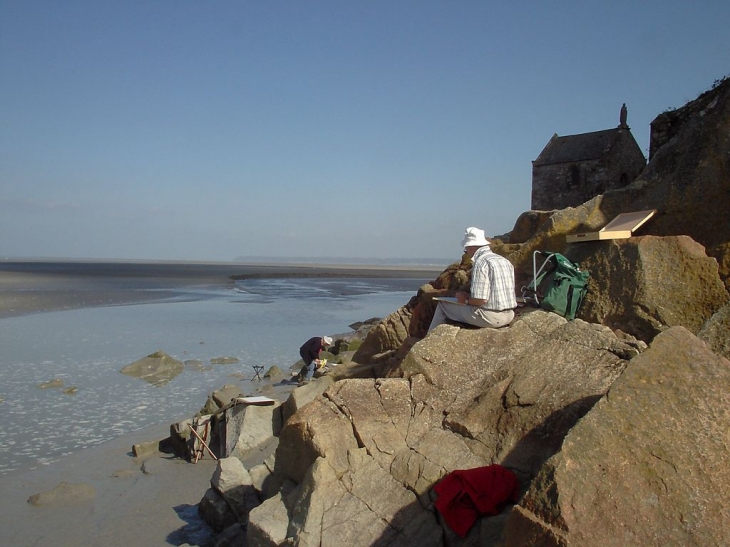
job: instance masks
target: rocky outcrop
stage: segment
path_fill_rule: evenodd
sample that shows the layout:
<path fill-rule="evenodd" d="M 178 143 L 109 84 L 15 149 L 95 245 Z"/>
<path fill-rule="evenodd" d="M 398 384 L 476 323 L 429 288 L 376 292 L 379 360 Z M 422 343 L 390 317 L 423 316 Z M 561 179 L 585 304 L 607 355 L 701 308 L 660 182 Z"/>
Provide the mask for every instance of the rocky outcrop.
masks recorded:
<path fill-rule="evenodd" d="M 501 462 L 518 472 L 525 487 L 543 463 L 559 449 L 561 437 L 593 406 L 625 368 L 628 359 L 639 353 L 642 344 L 619 340 L 609 329 L 579 321 L 569 322 L 556 315 L 536 309 L 523 315 L 507 329 L 464 329 L 444 324 L 413 347 L 400 368 L 391 370 L 389 378 L 348 380 L 335 383 L 288 419 L 279 439 L 274 470 L 280 484 L 288 480 L 300 486 L 282 501 L 291 519 L 287 533 L 302 545 L 326 543 L 328 533 L 360 538 L 354 545 L 371 545 L 361 538 L 406 546 L 412 541 L 441 546 L 443 532 L 430 498 L 430 488 L 450 471 Z M 411 523 L 418 523 L 416 540 L 407 539 L 415 533 Z M 271 509 L 284 514 L 281 504 Z M 333 530 L 333 523 L 345 523 Z"/>
<path fill-rule="evenodd" d="M 365 341 L 358 349 L 353 357 L 353 361 L 369 363 L 381 361 L 389 356 L 389 352 L 396 350 L 409 337 L 409 326 L 411 322 L 412 309 L 407 305 L 388 316 L 371 329 Z"/>
<path fill-rule="evenodd" d="M 656 237 L 652 235 L 626 239 L 605 241 L 577 245 L 568 250 L 568 257 L 590 273 L 588 292 L 578 314 L 582 319 L 628 333 L 633 336 L 648 342 L 661 331 L 672 326 L 683 325 L 697 335 L 704 325 L 730 298 L 720 278 L 717 260 L 706 255 L 703 247 L 686 236 Z M 368 351 L 358 352 L 355 357 L 363 362 L 380 362 L 396 367 L 413 344 L 408 335 L 415 331 L 421 337 L 426 334 L 422 324 L 409 324 L 407 320 L 415 315 L 414 310 L 434 312 L 433 295 L 453 294 L 453 290 L 439 290 L 427 285 L 405 306 L 387 317 L 373 329 L 363 345 Z M 455 279 L 468 270 L 468 265 L 448 272 Z M 452 281 L 451 286 L 461 286 L 458 280 Z"/>
<path fill-rule="evenodd" d="M 705 342 L 713 352 L 730 360 L 730 302 L 719 310 L 703 327 L 697 336 Z"/>
<path fill-rule="evenodd" d="M 528 492 L 509 516 L 504 546 L 586 546 L 667 545 L 688 547 L 726 544 L 730 510 L 728 505 L 730 481 L 727 432 L 730 428 L 730 362 L 716 355 L 683 327 L 675 327 L 659 335 L 648 350 L 633 360 L 605 397 L 567 434 L 560 452 L 545 463 Z"/>
<path fill-rule="evenodd" d="M 422 338 L 427 333 L 436 305 L 432 298 L 436 296 L 451 296 L 458 290 L 468 286 L 471 269 L 471 260 L 465 254 L 460 261 L 451 265 L 432 282 L 420 288 L 415 296 L 405 305 L 374 325 L 367 333 L 366 337 L 353 356 L 353 361 L 360 363 L 383 363 L 397 366 L 413 343 L 412 338 Z M 398 356 L 398 353 L 405 343 L 409 347 Z"/>
<path fill-rule="evenodd" d="M 283 544 L 286 540 L 289 521 L 288 511 L 283 501 L 281 493 L 278 493 L 270 498 L 265 500 L 260 506 L 251 511 L 247 525 L 247 534 L 246 545 L 264 547 L 275 547 Z"/>
<path fill-rule="evenodd" d="M 245 481 L 263 494 L 263 482 L 275 476 L 273 491 L 269 485 L 265 503 L 250 510 L 247 532 L 249 545 L 278 545 L 287 537 L 300 545 L 318 545 L 340 537 L 351 538 L 352 545 L 369 545 L 380 540 L 406 546 L 412 541 L 434 545 L 452 544 L 455 534 L 442 524 L 433 504 L 432 487 L 451 470 L 477 467 L 497 462 L 518 472 L 524 492 L 530 485 L 551 485 L 552 476 L 544 470 L 566 450 L 563 439 L 592 416 L 620 382 L 642 357 L 637 357 L 646 345 L 634 340 L 621 340 L 606 327 L 577 320 L 568 322 L 554 314 L 538 310 L 524 310 L 510 328 L 497 330 L 464 329 L 444 324 L 425 339 L 415 344 L 400 367 L 390 371 L 388 378 L 347 380 L 333 383 L 326 377 L 294 391 L 308 391 L 319 382 L 328 388 L 297 409 L 282 432 L 275 458 L 263 474 L 264 479 Z M 687 332 L 688 337 L 660 336 L 655 343 L 666 344 L 652 354 L 658 368 L 668 353 L 691 369 L 695 351 L 710 352 Z M 212 488 L 201 502 L 201 512 L 217 530 L 228 530 L 246 518 L 239 513 L 237 522 L 219 489 Z M 466 538 L 467 544 L 497 545 L 506 516 L 481 519 Z M 678 435 L 676 443 L 690 442 L 668 424 L 667 436 Z M 413 540 L 412 521 L 428 533 Z M 519 536 L 513 545 L 533 545 L 529 541 Z M 662 456 L 650 452 L 646 461 Z M 525 525 L 517 524 L 519 530 L 529 530 Z M 656 374 L 659 382 L 668 376 Z M 686 379 L 671 385 L 685 385 Z"/>
<path fill-rule="evenodd" d="M 580 317 L 590 322 L 603 324 L 629 333 L 647 342 L 666 328 L 683 325 L 696 335 L 704 325 L 730 298 L 719 276 L 717 261 L 706 255 L 703 247 L 686 236 L 661 237 L 645 236 L 583 245 L 572 248 L 569 256 L 590 272 L 589 289 L 580 311 Z"/>
<path fill-rule="evenodd" d="M 440 528 L 433 513 L 424 511 L 416 501 L 415 495 L 396 481 L 371 458 L 364 449 L 349 450 L 346 468 L 333 467 L 329 458 L 320 458 L 308 471 L 293 500 L 287 535 L 295 539 L 299 546 L 339 545 L 397 545 L 405 547 L 424 547 L 440 545 Z"/>
<path fill-rule="evenodd" d="M 278 437 L 282 426 L 282 409 L 280 403 L 267 406 L 247 405 L 236 405 L 225 411 L 225 415 L 220 426 L 223 430 L 224 456 L 243 459 L 250 453 L 265 444 L 273 437 Z"/>
<path fill-rule="evenodd" d="M 277 487 L 261 505 L 238 513 L 239 523 L 248 510 L 248 545 L 319 545 L 345 540 L 351 545 L 498 545 L 512 546 L 555 545 L 717 545 L 727 507 L 725 431 L 729 422 L 730 364 L 683 327 L 673 327 L 658 335 L 648 349 L 639 341 L 619 338 L 606 327 L 577 320 L 569 322 L 552 313 L 530 309 L 505 330 L 469 329 L 443 325 L 414 346 L 400 367 L 387 378 L 346 380 L 330 384 L 327 390 L 293 414 L 282 431 L 272 468 Z M 434 505 L 433 486 L 451 471 L 495 464 L 506 466 L 518 474 L 524 497 L 509 513 L 479 520 L 462 541 L 442 521 Z M 207 519 L 219 530 L 232 526 L 234 516 L 219 484 L 200 501 Z M 242 481 L 250 487 L 258 481 Z"/>

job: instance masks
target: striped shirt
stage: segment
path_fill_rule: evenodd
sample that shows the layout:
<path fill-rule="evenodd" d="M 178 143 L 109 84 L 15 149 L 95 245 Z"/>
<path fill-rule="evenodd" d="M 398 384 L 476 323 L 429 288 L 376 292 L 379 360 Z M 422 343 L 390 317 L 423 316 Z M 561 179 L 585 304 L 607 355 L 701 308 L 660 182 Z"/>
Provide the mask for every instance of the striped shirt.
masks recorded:
<path fill-rule="evenodd" d="M 516 308 L 514 267 L 509 260 L 491 251 L 490 247 L 486 246 L 476 251 L 473 257 L 473 264 L 471 278 L 471 298 L 487 300 L 482 307 L 493 311 L 500 311 Z"/>

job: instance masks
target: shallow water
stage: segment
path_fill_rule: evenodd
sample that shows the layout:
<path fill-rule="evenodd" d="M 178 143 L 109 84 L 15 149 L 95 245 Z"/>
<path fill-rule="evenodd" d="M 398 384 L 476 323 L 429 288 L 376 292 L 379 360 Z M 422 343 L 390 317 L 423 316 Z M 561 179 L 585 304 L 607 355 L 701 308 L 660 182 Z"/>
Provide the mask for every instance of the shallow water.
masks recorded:
<path fill-rule="evenodd" d="M 227 383 L 249 387 L 254 365 L 277 366 L 286 371 L 299 359 L 298 348 L 310 336 L 350 332 L 349 324 L 389 314 L 407 302 L 427 279 L 292 278 L 288 279 L 249 279 L 224 287 L 192 287 L 181 290 L 176 298 L 152 303 L 60 311 L 0 319 L 0 400 L 0 474 L 51 462 L 63 456 L 153 424 L 173 422 L 192 415 L 204 404 L 207 394 Z M 163 387 L 155 387 L 142 380 L 119 373 L 123 367 L 160 349 L 181 361 L 202 361 L 202 367 L 190 366 Z M 236 357 L 240 362 L 230 365 L 211 365 L 210 360 L 218 357 Z M 37 385 L 59 378 L 64 386 L 41 389 Z M 64 393 L 67 388 L 77 388 L 73 394 Z M 151 290 L 140 284 L 139 291 Z"/>

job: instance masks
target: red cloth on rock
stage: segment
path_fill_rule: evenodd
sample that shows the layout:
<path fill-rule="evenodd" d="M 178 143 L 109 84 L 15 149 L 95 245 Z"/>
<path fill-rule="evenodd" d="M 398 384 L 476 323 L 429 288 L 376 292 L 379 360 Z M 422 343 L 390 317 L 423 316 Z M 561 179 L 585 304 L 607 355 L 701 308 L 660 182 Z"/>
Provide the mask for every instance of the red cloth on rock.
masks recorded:
<path fill-rule="evenodd" d="M 519 485 L 517 477 L 512 471 L 496 464 L 489 466 L 466 470 L 456 470 L 447 475 L 435 486 L 434 490 L 438 495 L 435 505 L 451 529 L 463 538 L 479 517 L 486 515 L 495 515 L 500 513 L 509 502 L 517 502 L 519 493 Z"/>

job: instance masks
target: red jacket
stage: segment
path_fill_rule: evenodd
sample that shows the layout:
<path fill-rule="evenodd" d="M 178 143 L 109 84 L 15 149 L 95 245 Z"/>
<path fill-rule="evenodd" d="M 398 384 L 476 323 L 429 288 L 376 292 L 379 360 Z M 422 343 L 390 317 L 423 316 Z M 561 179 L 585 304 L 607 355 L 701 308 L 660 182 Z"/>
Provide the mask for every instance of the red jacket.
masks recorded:
<path fill-rule="evenodd" d="M 465 536 L 477 519 L 485 515 L 495 515 L 501 513 L 508 503 L 515 503 L 519 496 L 519 485 L 517 477 L 512 471 L 494 463 L 494 465 L 467 470 L 456 470 L 445 476 L 439 483 L 434 486 L 434 490 L 438 495 L 435 505 L 451 529 L 461 537 Z"/>

